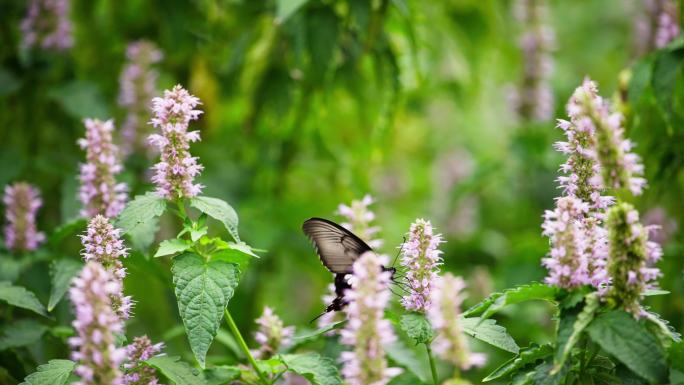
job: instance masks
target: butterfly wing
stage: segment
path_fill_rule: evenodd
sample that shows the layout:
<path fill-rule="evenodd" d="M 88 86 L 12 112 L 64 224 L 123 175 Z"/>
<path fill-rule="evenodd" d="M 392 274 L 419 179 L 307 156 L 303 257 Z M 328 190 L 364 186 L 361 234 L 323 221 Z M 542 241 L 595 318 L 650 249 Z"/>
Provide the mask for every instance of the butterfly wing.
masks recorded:
<path fill-rule="evenodd" d="M 321 218 L 312 218 L 304 222 L 302 228 L 304 232 L 312 241 L 322 262 L 328 270 L 336 274 L 351 273 L 353 262 L 364 252 L 373 250 L 365 242 L 345 228 L 331 221 Z"/>

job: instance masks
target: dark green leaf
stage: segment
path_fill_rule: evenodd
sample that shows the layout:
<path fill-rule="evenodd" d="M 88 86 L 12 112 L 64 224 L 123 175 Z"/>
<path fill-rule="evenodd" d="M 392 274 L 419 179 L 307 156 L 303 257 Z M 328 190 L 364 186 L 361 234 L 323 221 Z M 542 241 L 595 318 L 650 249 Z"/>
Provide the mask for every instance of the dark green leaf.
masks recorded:
<path fill-rule="evenodd" d="M 523 285 L 497 293 L 491 295 L 480 303 L 463 312 L 463 316 L 467 317 L 479 315 L 483 318 L 488 318 L 501 309 L 506 306 L 532 300 L 542 300 L 554 302 L 557 292 L 557 288 L 540 283 L 535 283 L 527 285 Z"/>
<path fill-rule="evenodd" d="M 75 366 L 74 362 L 67 360 L 58 359 L 54 360 L 50 360 L 47 364 L 41 365 L 37 368 L 37 371 L 26 377 L 20 385 L 63 385 L 67 383 L 67 381 Z"/>
<path fill-rule="evenodd" d="M 44 316 L 48 316 L 45 308 L 35 295 L 35 294 L 27 290 L 23 287 L 17 286 L 13 286 L 6 282 L 0 282 L 0 300 L 4 301 L 11 305 L 29 310 Z"/>
<path fill-rule="evenodd" d="M 293 14 L 301 7 L 309 1 L 307 0 L 276 0 L 276 23 L 283 23 Z"/>
<path fill-rule="evenodd" d="M 591 293 L 585 297 L 585 304 L 582 309 L 578 312 L 574 310 L 570 310 L 561 312 L 561 318 L 559 322 L 557 337 L 557 347 L 554 359 L 555 371 L 562 367 L 585 329 L 594 318 L 595 313 L 599 307 L 599 299 L 597 293 Z"/>
<path fill-rule="evenodd" d="M 669 362 L 671 363 L 672 367 L 684 373 L 684 342 L 680 341 L 671 345 L 668 350 L 668 354 Z"/>
<path fill-rule="evenodd" d="M 9 324 L 2 329 L 2 333 L 0 336 L 0 350 L 30 345 L 39 341 L 43 334 L 47 331 L 47 327 L 33 320 L 25 319 Z"/>
<path fill-rule="evenodd" d="M 174 239 L 165 240 L 161 242 L 157 251 L 154 256 L 155 258 L 158 257 L 176 254 L 184 251 L 192 247 L 192 244 L 185 240 L 181 239 L 173 238 Z"/>
<path fill-rule="evenodd" d="M 331 7 L 320 7 L 309 10 L 306 20 L 308 50 L 310 54 L 310 63 L 311 67 L 308 73 L 309 79 L 309 83 L 314 84 L 321 83 L 331 66 L 338 43 L 338 20 L 337 16 Z"/>
<path fill-rule="evenodd" d="M 327 357 L 323 357 L 315 353 L 307 353 L 303 354 L 289 354 L 281 356 L 282 362 L 287 366 L 288 370 L 292 371 L 308 379 L 311 384 L 316 385 L 341 385 L 342 381 L 340 377 L 339 372 L 333 360 Z"/>
<path fill-rule="evenodd" d="M 662 51 L 661 55 L 657 57 L 654 66 L 651 84 L 658 103 L 669 121 L 672 116 L 674 95 L 674 91 L 677 78 L 681 75 L 682 69 L 682 52 Z"/>
<path fill-rule="evenodd" d="M 48 91 L 48 96 L 60 105 L 68 114 L 77 119 L 81 119 L 89 117 L 93 118 L 106 119 L 110 117 L 105 100 L 100 90 L 95 83 L 77 80 L 55 89 Z"/>
<path fill-rule="evenodd" d="M 535 345 L 521 349 L 519 355 L 508 361 L 484 378 L 482 382 L 486 382 L 501 378 L 505 376 L 509 376 L 514 374 L 522 368 L 531 364 L 536 364 L 538 360 L 551 356 L 553 353 L 553 347 L 549 344 L 539 346 Z"/>
<path fill-rule="evenodd" d="M 146 360 L 145 363 L 157 369 L 166 377 L 176 385 L 205 385 L 208 383 L 198 375 L 199 371 L 191 367 L 186 362 L 180 361 L 180 357 L 158 356 Z"/>
<path fill-rule="evenodd" d="M 4 68 L 0 68 L 0 96 L 4 96 L 12 93 L 20 87 L 21 83 L 17 76 L 12 73 Z"/>
<path fill-rule="evenodd" d="M 217 367 L 209 368 L 204 370 L 204 377 L 207 385 L 223 385 L 229 383 L 234 380 L 237 380 L 240 376 L 240 369 L 236 367 L 232 366 L 215 366 Z"/>
<path fill-rule="evenodd" d="M 507 332 L 505 327 L 496 324 L 496 321 L 492 319 L 482 319 L 478 317 L 473 317 L 471 318 L 461 318 L 460 320 L 463 332 L 479 340 L 506 351 L 517 354 L 519 352 L 519 348 L 511 336 Z"/>
<path fill-rule="evenodd" d="M 47 309 L 48 311 L 52 311 L 62 298 L 68 289 L 72 280 L 80 271 L 83 265 L 81 262 L 71 259 L 59 259 L 51 263 L 50 271 L 51 281 L 51 291 Z"/>
<path fill-rule="evenodd" d="M 401 328 L 410 338 L 414 340 L 416 344 L 424 343 L 428 343 L 434 338 L 434 332 L 430 323 L 427 319 L 424 314 L 418 313 L 409 313 L 401 316 L 400 323 Z"/>
<path fill-rule="evenodd" d="M 203 196 L 195 197 L 190 200 L 190 205 L 211 217 L 223 223 L 223 224 L 235 241 L 240 241 L 238 230 L 238 216 L 234 209 L 227 203 L 221 199 Z"/>
<path fill-rule="evenodd" d="M 79 232 L 83 232 L 86 228 L 87 224 L 87 220 L 83 218 L 77 218 L 67 223 L 64 224 L 59 227 L 50 235 L 49 239 L 49 243 L 54 246 L 55 246 L 62 242 L 66 238 L 71 236 L 75 233 Z"/>

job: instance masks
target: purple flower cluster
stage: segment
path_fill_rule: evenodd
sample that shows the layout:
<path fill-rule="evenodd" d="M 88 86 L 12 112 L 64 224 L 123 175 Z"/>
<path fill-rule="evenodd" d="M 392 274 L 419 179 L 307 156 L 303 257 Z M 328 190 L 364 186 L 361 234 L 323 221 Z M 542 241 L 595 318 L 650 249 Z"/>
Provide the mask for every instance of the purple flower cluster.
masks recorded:
<path fill-rule="evenodd" d="M 372 226 L 371 223 L 375 218 L 375 214 L 368 208 L 374 201 L 370 195 L 366 195 L 360 200 L 352 200 L 351 205 L 339 204 L 336 214 L 344 217 L 346 221 L 340 224 L 357 235 L 369 245 L 373 249 L 381 247 L 384 242 L 380 239 L 374 239 L 374 236 L 379 232 L 380 228 L 376 226 Z"/>
<path fill-rule="evenodd" d="M 85 119 L 86 136 L 78 141 L 79 146 L 86 151 L 86 163 L 80 165 L 80 172 L 79 179 L 81 183 L 79 191 L 79 198 L 83 205 L 81 215 L 88 218 L 101 214 L 111 218 L 117 216 L 126 205 L 128 186 L 124 183 L 117 183 L 115 178 L 122 170 L 117 146 L 113 143 L 112 134 L 114 127 L 112 120 L 102 121 L 95 119 Z"/>
<path fill-rule="evenodd" d="M 4 193 L 3 202 L 5 206 L 6 214 L 6 224 L 4 228 L 5 244 L 8 249 L 15 251 L 34 251 L 44 241 L 45 237 L 43 233 L 37 231 L 36 224 L 36 215 L 38 210 L 42 205 L 38 189 L 24 182 L 18 182 L 11 185 L 6 185 Z"/>
<path fill-rule="evenodd" d="M 135 150 L 145 153 L 150 149 L 146 144 L 146 138 L 150 134 L 146 120 L 151 111 L 149 103 L 156 93 L 156 85 L 159 74 L 152 66 L 162 60 L 163 55 L 152 42 L 141 40 L 132 43 L 127 47 L 126 56 L 128 61 L 124 67 L 120 77 L 120 88 L 118 103 L 126 110 L 127 114 L 121 130 L 122 140 L 122 149 L 125 154 L 129 154 Z"/>
<path fill-rule="evenodd" d="M 121 234 L 119 229 L 114 228 L 106 217 L 97 214 L 89 223 L 85 235 L 80 236 L 83 247 L 82 256 L 87 263 L 93 261 L 100 264 L 112 275 L 112 279 L 116 281 L 120 290 L 115 293 L 111 293 L 111 306 L 121 319 L 128 319 L 130 315 L 130 311 L 133 303 L 131 297 L 123 295 L 123 278 L 127 275 L 121 259 L 127 257 L 127 250 L 120 238 Z"/>
<path fill-rule="evenodd" d="M 159 385 L 155 369 L 142 362 L 160 354 L 164 344 L 162 343 L 153 344 L 147 336 L 134 337 L 133 343 L 126 346 L 127 361 L 123 366 L 126 372 L 124 376 L 124 385 Z"/>
<path fill-rule="evenodd" d="M 431 223 L 423 219 L 417 219 L 410 227 L 408 240 L 402 247 L 402 254 L 401 265 L 407 268 L 406 279 L 410 290 L 401 301 L 406 310 L 424 312 L 430 305 L 432 292 L 434 283 L 438 276 L 439 267 L 442 261 L 441 252 L 438 248 L 439 244 L 443 242 L 441 234 L 434 234 Z"/>
<path fill-rule="evenodd" d="M 673 40 L 680 34 L 680 26 L 678 20 L 678 16 L 679 14 L 677 4 L 671 0 L 656 0 L 659 4 L 659 11 L 657 15 L 657 26 L 654 37 L 654 43 L 657 48 L 663 48 Z"/>
<path fill-rule="evenodd" d="M 112 307 L 111 298 L 121 292 L 121 282 L 117 279 L 98 262 L 91 261 L 86 264 L 79 276 L 75 278 L 69 292 L 71 300 L 75 309 L 75 319 L 72 324 L 76 332 L 76 336 L 69 339 L 69 344 L 76 349 L 72 353 L 72 359 L 77 362 L 75 373 L 81 378 L 77 385 L 123 385 L 123 376 L 120 367 L 126 356 L 126 350 L 122 348 L 117 348 L 115 335 L 123 332 L 123 322 Z"/>
<path fill-rule="evenodd" d="M 432 344 L 435 351 L 441 358 L 464 370 L 474 367 L 482 367 L 486 362 L 486 355 L 479 353 L 471 353 L 466 338 L 459 324 L 460 310 L 464 297 L 462 293 L 466 285 L 461 277 L 455 277 L 451 273 L 447 273 L 435 282 L 436 289 L 434 293 L 433 300 L 428 309 L 427 314 L 431 324 L 437 333 L 435 339 Z"/>
<path fill-rule="evenodd" d="M 390 298 L 389 285 L 391 277 L 391 273 L 382 270 L 382 266 L 386 265 L 389 261 L 386 256 L 379 256 L 372 252 L 366 252 L 355 261 L 353 267 L 353 274 L 350 279 L 351 289 L 344 293 L 350 304 L 344 309 L 349 321 L 341 332 L 341 343 L 354 347 L 352 351 L 346 351 L 341 354 L 341 360 L 343 364 L 342 373 L 347 383 L 351 385 L 384 385 L 393 377 L 399 374 L 402 370 L 395 368 L 388 368 L 383 346 L 395 340 L 395 336 L 389 321 L 383 318 L 385 309 Z"/>
<path fill-rule="evenodd" d="M 35 46 L 39 46 L 44 49 L 62 51 L 69 49 L 73 46 L 72 25 L 68 17 L 70 0 L 32 0 L 29 5 L 27 14 L 21 23 L 21 29 L 23 36 L 23 46 L 27 48 L 31 48 Z"/>
<path fill-rule="evenodd" d="M 194 179 L 204 168 L 197 162 L 198 158 L 192 157 L 189 151 L 189 143 L 201 140 L 198 131 L 187 131 L 190 120 L 197 120 L 202 111 L 194 108 L 200 104 L 199 99 L 191 95 L 181 86 L 177 85 L 171 90 L 164 91 L 164 98 L 156 97 L 152 100 L 154 116 L 151 121 L 152 126 L 161 129 L 161 134 L 151 134 L 147 140 L 158 148 L 161 154 L 160 162 L 153 166 L 155 173 L 151 180 L 157 185 L 157 194 L 170 200 L 193 197 L 199 194 L 203 186 L 194 183 Z"/>
<path fill-rule="evenodd" d="M 255 334 L 255 341 L 261 345 L 255 356 L 261 359 L 267 359 L 276 354 L 282 347 L 286 347 L 291 344 L 295 329 L 293 326 L 285 327 L 282 320 L 275 314 L 271 308 L 265 307 L 262 315 L 254 321 L 258 324 L 258 329 Z"/>
<path fill-rule="evenodd" d="M 545 0 L 517 0 L 515 13 L 524 30 L 519 43 L 524 61 L 523 75 L 522 82 L 516 95 L 517 109 L 520 115 L 526 119 L 549 120 L 553 117 L 554 109 L 554 96 L 549 81 L 553 71 L 553 61 L 551 54 L 555 46 L 555 35 L 547 21 L 549 17 L 549 11 Z"/>

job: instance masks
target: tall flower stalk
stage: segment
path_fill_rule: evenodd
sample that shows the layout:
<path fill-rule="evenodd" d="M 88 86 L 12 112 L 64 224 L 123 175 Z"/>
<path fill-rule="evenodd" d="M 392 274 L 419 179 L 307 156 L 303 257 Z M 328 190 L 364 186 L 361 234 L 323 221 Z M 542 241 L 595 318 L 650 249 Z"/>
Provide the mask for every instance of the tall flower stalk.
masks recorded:
<path fill-rule="evenodd" d="M 389 286 L 391 273 L 382 270 L 382 266 L 388 264 L 388 258 L 371 252 L 366 252 L 355 261 L 353 267 L 353 274 L 350 280 L 352 288 L 344 294 L 350 303 L 345 309 L 348 321 L 341 333 L 341 342 L 352 347 L 352 351 L 346 351 L 341 354 L 341 360 L 343 364 L 342 373 L 347 383 L 351 385 L 366 385 L 371 384 L 384 385 L 393 377 L 399 374 L 402 370 L 395 368 L 389 368 L 382 345 L 391 343 L 395 338 L 390 322 L 384 318 L 384 310 L 388 303 L 390 297 Z"/>
<path fill-rule="evenodd" d="M 123 385 L 160 385 L 156 376 L 156 369 L 143 362 L 149 359 L 160 354 L 164 344 L 162 343 L 153 344 L 147 336 L 143 336 L 135 337 L 132 343 L 126 346 L 127 361 L 123 366 L 126 372 L 123 379 Z"/>
<path fill-rule="evenodd" d="M 410 227 L 408 240 L 402 247 L 402 254 L 401 265 L 406 268 L 406 278 L 409 288 L 408 292 L 401 301 L 406 310 L 423 312 L 430 306 L 433 287 L 442 261 L 441 252 L 438 248 L 439 244 L 443 242 L 441 234 L 435 234 L 431 223 L 423 219 L 417 219 Z"/>
<path fill-rule="evenodd" d="M 198 131 L 188 131 L 189 122 L 198 118 L 202 111 L 194 108 L 200 104 L 199 99 L 191 95 L 181 85 L 176 85 L 173 89 L 164 91 L 164 97 L 156 97 L 152 101 L 154 116 L 151 121 L 152 126 L 160 129 L 161 133 L 149 135 L 148 142 L 158 147 L 161 157 L 160 161 L 152 167 L 156 174 L 151 178 L 157 187 L 156 191 L 158 195 L 169 200 L 175 200 L 197 196 L 202 190 L 203 185 L 194 183 L 194 178 L 202 171 L 203 166 L 198 163 L 198 158 L 192 157 L 189 151 L 189 143 L 201 140 Z"/>
<path fill-rule="evenodd" d="M 127 155 L 134 151 L 138 151 L 142 153 L 149 153 L 149 148 L 146 144 L 146 140 L 150 133 L 146 122 L 151 111 L 150 101 L 156 93 L 156 85 L 159 74 L 153 66 L 162 60 L 163 56 L 154 43 L 143 40 L 129 43 L 126 52 L 127 61 L 120 76 L 120 89 L 118 99 L 118 104 L 126 110 L 126 117 L 121 129 L 122 141 L 122 151 Z"/>
<path fill-rule="evenodd" d="M 36 215 L 38 210 L 42 205 L 42 201 L 40 197 L 39 190 L 35 187 L 23 182 L 19 182 L 6 186 L 4 192 L 3 201 L 5 208 L 6 223 L 4 228 L 5 246 L 10 250 L 18 252 L 34 251 L 45 239 L 45 235 L 41 232 L 37 231 L 36 220 Z"/>
<path fill-rule="evenodd" d="M 254 356 L 261 359 L 267 359 L 276 354 L 282 348 L 289 346 L 292 342 L 292 338 L 296 329 L 292 326 L 285 327 L 283 321 L 275 314 L 271 308 L 265 307 L 262 315 L 255 321 L 258 325 L 258 329 L 255 334 L 255 341 L 260 344 L 259 349 Z"/>
<path fill-rule="evenodd" d="M 39 47 L 43 49 L 61 51 L 67 50 L 73 46 L 72 25 L 68 15 L 70 6 L 70 0 L 31 0 L 29 4 L 27 13 L 20 26 L 23 36 L 22 46 L 28 48 Z"/>
<path fill-rule="evenodd" d="M 80 172 L 79 179 L 81 183 L 79 190 L 79 198 L 82 204 L 81 215 L 88 218 L 101 214 L 111 218 L 116 216 L 123 210 L 127 197 L 128 186 L 124 183 L 117 183 L 116 177 L 123 169 L 120 161 L 118 148 L 113 142 L 112 134 L 114 127 L 112 120 L 102 121 L 95 119 L 85 119 L 86 134 L 85 138 L 79 139 L 78 143 L 81 148 L 86 151 L 86 163 L 80 165 Z"/>
<path fill-rule="evenodd" d="M 374 212 L 369 209 L 369 206 L 374 203 L 373 197 L 367 194 L 360 200 L 353 200 L 350 205 L 340 204 L 336 213 L 345 218 L 345 222 L 341 223 L 342 226 L 351 231 L 367 243 L 370 247 L 375 249 L 381 247 L 384 241 L 375 238 L 381 227 L 371 225 L 375 218 Z"/>

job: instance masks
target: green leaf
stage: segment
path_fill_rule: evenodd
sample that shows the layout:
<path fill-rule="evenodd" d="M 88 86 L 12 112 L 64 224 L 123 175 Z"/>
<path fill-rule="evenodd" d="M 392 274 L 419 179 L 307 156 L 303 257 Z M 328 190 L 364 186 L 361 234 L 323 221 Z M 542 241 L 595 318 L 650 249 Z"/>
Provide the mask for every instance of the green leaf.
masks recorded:
<path fill-rule="evenodd" d="M 543 300 L 551 302 L 555 302 L 555 298 L 558 291 L 557 288 L 540 283 L 535 283 L 524 285 L 509 289 L 502 292 L 492 294 L 480 303 L 463 312 L 464 317 L 479 315 L 483 318 L 488 318 L 501 309 L 506 306 L 532 300 Z"/>
<path fill-rule="evenodd" d="M 428 365 L 428 357 L 425 349 L 420 349 L 416 346 L 410 347 L 406 346 L 400 339 L 390 344 L 383 346 L 388 357 L 398 365 L 406 369 L 419 378 L 421 382 L 432 383 L 430 368 Z"/>
<path fill-rule="evenodd" d="M 80 261 L 69 259 L 60 259 L 52 262 L 50 267 L 51 285 L 51 291 L 47 309 L 48 311 L 52 311 L 62 298 L 68 289 L 72 280 L 80 271 L 83 265 Z"/>
<path fill-rule="evenodd" d="M 147 220 L 141 223 L 131 232 L 128 235 L 131 244 L 134 249 L 146 252 L 152 244 L 159 229 L 159 217 L 149 217 Z"/>
<path fill-rule="evenodd" d="M 669 377 L 670 385 L 684 385 L 684 372 L 678 370 L 671 367 Z"/>
<path fill-rule="evenodd" d="M 41 365 L 37 368 L 37 371 L 27 376 L 20 385 L 65 385 L 75 367 L 75 363 L 68 360 L 56 359 L 54 360 L 50 360 L 47 364 Z"/>
<path fill-rule="evenodd" d="M 307 0 L 276 0 L 276 23 L 282 24 L 293 14 L 301 7 L 309 1 Z"/>
<path fill-rule="evenodd" d="M 234 209 L 227 203 L 221 199 L 203 196 L 195 197 L 190 200 L 190 205 L 211 217 L 222 222 L 225 227 L 234 239 L 239 242 L 240 240 L 238 232 L 238 216 Z"/>
<path fill-rule="evenodd" d="M 206 369 L 204 372 L 205 381 L 207 385 L 223 385 L 228 383 L 239 378 L 241 373 L 240 369 L 234 366 L 229 366 L 223 365 Z"/>
<path fill-rule="evenodd" d="M 81 119 L 89 117 L 103 119 L 110 117 L 105 99 L 97 85 L 91 82 L 77 80 L 48 91 L 48 96 L 63 108 L 66 113 L 77 119 Z"/>
<path fill-rule="evenodd" d="M 247 254 L 242 251 L 234 249 L 225 249 L 227 250 L 222 250 L 215 253 L 211 256 L 212 260 L 221 260 L 230 263 L 236 264 L 239 269 L 241 275 L 246 271 L 249 264 L 253 257 L 252 254 Z"/>
<path fill-rule="evenodd" d="M 21 85 L 21 81 L 11 72 L 4 68 L 0 68 L 0 96 L 4 96 L 12 93 L 18 89 Z"/>
<path fill-rule="evenodd" d="M 191 253 L 185 253 L 174 258 L 172 267 L 173 281 L 179 308 L 179 312 L 184 324 L 192 350 L 200 365 L 204 368 L 206 354 L 215 336 L 223 316 L 224 310 L 233 295 L 238 283 L 238 268 L 233 264 L 219 260 L 207 261 L 201 256 Z"/>
<path fill-rule="evenodd" d="M 552 373 L 553 368 L 554 364 L 549 362 L 547 363 L 543 363 L 536 367 L 534 373 L 532 377 L 534 385 L 557 385 L 561 383 L 565 376 L 569 368 L 567 365 L 562 367 L 561 371 L 558 373 Z"/>
<path fill-rule="evenodd" d="M 681 76 L 682 70 L 682 51 L 662 51 L 655 61 L 651 81 L 651 85 L 654 91 L 654 94 L 659 105 L 668 120 L 672 118 L 675 85 L 677 84 L 677 78 Z"/>
<path fill-rule="evenodd" d="M 4 327 L 0 336 L 0 350 L 30 345 L 39 341 L 43 334 L 47 331 L 47 327 L 34 320 L 27 319 L 17 321 Z"/>
<path fill-rule="evenodd" d="M 176 356 L 172 357 L 166 356 L 155 356 L 143 362 L 159 370 L 164 376 L 177 385 L 206 385 L 207 383 L 204 379 L 199 376 L 199 371 L 191 367 L 186 362 L 180 361 L 180 358 Z"/>
<path fill-rule="evenodd" d="M 470 318 L 461 318 L 460 321 L 463 332 L 479 340 L 506 351 L 517 354 L 520 350 L 512 337 L 507 332 L 505 327 L 496 324 L 496 321 L 492 319 L 482 319 L 478 317 L 474 317 Z"/>
<path fill-rule="evenodd" d="M 310 69 L 307 73 L 308 80 L 310 84 L 319 84 L 323 82 L 325 76 L 331 67 L 333 62 L 335 52 L 338 46 L 339 26 L 339 20 L 332 7 L 319 7 L 310 9 L 305 20 L 306 24 L 306 41 L 308 45 L 308 51 L 310 54 Z"/>
<path fill-rule="evenodd" d="M 671 363 L 672 367 L 684 373 L 684 342 L 679 342 L 671 345 L 668 350 L 668 354 L 669 362 Z"/>
<path fill-rule="evenodd" d="M 149 191 L 144 195 L 139 195 L 129 202 L 119 216 L 116 226 L 122 229 L 126 234 L 134 234 L 149 227 L 151 218 L 159 217 L 163 214 L 166 208 L 166 200 Z"/>
<path fill-rule="evenodd" d="M 601 348 L 615 357 L 636 374 L 651 382 L 662 382 L 666 376 L 665 356 L 663 351 L 654 337 L 628 313 L 621 311 L 612 311 L 597 316 L 587 328 L 588 334 Z"/>
<path fill-rule="evenodd" d="M 49 239 L 49 243 L 54 246 L 58 245 L 66 238 L 71 236 L 75 233 L 79 232 L 83 232 L 86 228 L 87 224 L 87 220 L 83 218 L 76 218 L 60 226 L 50 235 Z"/>
<path fill-rule="evenodd" d="M 0 282 L 0 300 L 4 301 L 11 305 L 29 310 L 44 316 L 47 316 L 46 309 L 34 294 L 23 287 L 17 286 L 13 286 L 6 282 Z"/>
<path fill-rule="evenodd" d="M 338 385 L 342 384 L 339 372 L 333 360 L 327 357 L 323 357 L 315 353 L 307 353 L 303 354 L 289 354 L 280 356 L 280 357 L 289 370 L 303 376 L 309 380 L 312 385 Z"/>
<path fill-rule="evenodd" d="M 0 254 L 0 281 L 5 281 L 12 282 L 16 281 L 20 274 L 24 265 L 22 262 L 14 258 L 13 256 L 5 254 Z"/>
<path fill-rule="evenodd" d="M 514 374 L 522 368 L 531 364 L 536 364 L 538 360 L 551 356 L 553 353 L 553 347 L 549 344 L 539 346 L 535 345 L 521 349 L 518 355 L 505 363 L 483 379 L 483 383 Z"/>
<path fill-rule="evenodd" d="M 558 370 L 564 365 L 566 360 L 585 329 L 592 321 L 596 312 L 599 307 L 599 299 L 597 293 L 590 293 L 585 298 L 585 304 L 581 311 L 573 311 L 573 310 L 561 312 L 561 319 L 559 323 L 557 337 L 557 348 L 554 359 L 555 366 L 554 370 Z"/>
<path fill-rule="evenodd" d="M 154 256 L 155 258 L 179 253 L 184 251 L 190 248 L 192 244 L 182 239 L 172 238 L 174 239 L 165 240 L 161 242 L 157 251 Z"/>
<path fill-rule="evenodd" d="M 429 343 L 434 338 L 434 332 L 430 323 L 427 319 L 424 314 L 412 312 L 412 313 L 403 314 L 400 319 L 400 326 L 409 337 L 414 340 L 416 344 L 425 343 Z"/>
<path fill-rule="evenodd" d="M 327 325 L 312 332 L 307 333 L 299 335 L 296 335 L 293 339 L 293 345 L 297 346 L 310 341 L 314 340 L 323 335 L 333 330 L 340 329 L 346 323 L 346 319 L 341 321 L 335 322 Z"/>
<path fill-rule="evenodd" d="M 650 328 L 659 339 L 663 346 L 669 346 L 673 342 L 681 342 L 681 335 L 668 321 L 661 318 L 659 314 L 645 311 L 644 317 L 647 321 L 646 326 Z"/>

